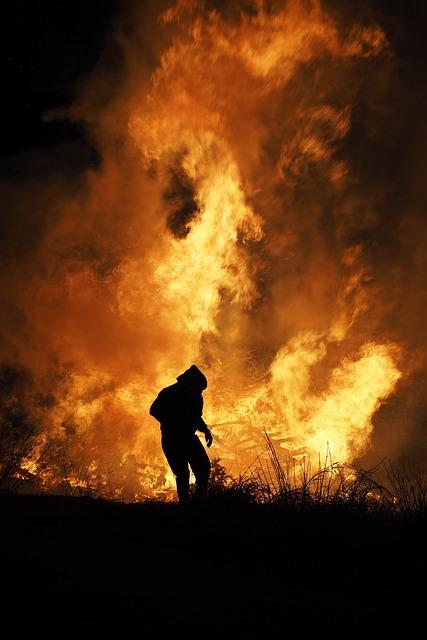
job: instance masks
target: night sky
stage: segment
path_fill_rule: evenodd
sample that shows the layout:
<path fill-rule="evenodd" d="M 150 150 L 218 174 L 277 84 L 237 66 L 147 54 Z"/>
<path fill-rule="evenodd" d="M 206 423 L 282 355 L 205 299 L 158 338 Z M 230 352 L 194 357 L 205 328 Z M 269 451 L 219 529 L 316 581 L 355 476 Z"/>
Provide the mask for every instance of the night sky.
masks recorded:
<path fill-rule="evenodd" d="M 71 140 L 81 139 L 81 133 L 67 122 L 48 123 L 43 121 L 43 115 L 48 109 L 68 105 L 75 96 L 78 84 L 97 63 L 101 55 L 105 41 L 113 20 L 114 11 L 120 6 L 118 2 L 61 2 L 37 1 L 9 1 L 2 4 L 2 58 L 4 85 L 2 147 L 2 154 L 6 155 L 29 149 L 50 147 Z"/>

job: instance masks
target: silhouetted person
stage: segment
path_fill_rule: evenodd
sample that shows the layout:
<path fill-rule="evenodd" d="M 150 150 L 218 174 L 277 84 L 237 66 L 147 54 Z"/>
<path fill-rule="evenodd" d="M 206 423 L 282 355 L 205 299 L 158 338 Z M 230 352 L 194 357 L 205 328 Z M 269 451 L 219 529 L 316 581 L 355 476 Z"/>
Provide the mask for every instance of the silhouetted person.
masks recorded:
<path fill-rule="evenodd" d="M 203 407 L 202 391 L 207 388 L 207 380 L 203 373 L 194 364 L 177 378 L 177 382 L 161 391 L 150 408 L 150 414 L 161 423 L 162 447 L 168 462 L 176 478 L 178 498 L 181 503 L 189 502 L 189 464 L 196 480 L 196 497 L 200 499 L 206 497 L 210 473 L 210 462 L 203 446 L 195 432 L 198 430 L 205 434 L 205 438 L 208 448 L 212 443 L 212 435 L 202 417 Z"/>

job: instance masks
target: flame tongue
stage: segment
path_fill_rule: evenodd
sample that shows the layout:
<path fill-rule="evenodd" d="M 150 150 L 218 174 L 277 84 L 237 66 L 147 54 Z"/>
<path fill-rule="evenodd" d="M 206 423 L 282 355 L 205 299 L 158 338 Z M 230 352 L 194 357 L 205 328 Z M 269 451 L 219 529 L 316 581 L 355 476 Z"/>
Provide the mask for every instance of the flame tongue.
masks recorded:
<path fill-rule="evenodd" d="M 237 167 L 225 148 L 221 151 L 217 144 L 216 154 L 212 154 L 209 147 L 205 149 L 198 144 L 191 160 L 198 169 L 191 167 L 192 177 L 196 184 L 195 198 L 199 208 L 199 216 L 191 223 L 187 237 L 181 240 L 170 239 L 161 248 L 160 264 L 155 268 L 154 279 L 163 294 L 163 313 L 171 313 L 187 338 L 195 337 L 198 344 L 203 334 L 216 331 L 215 319 L 221 305 L 221 291 L 227 290 L 236 302 L 248 307 L 256 295 L 256 287 L 251 278 L 247 253 L 238 241 L 258 240 L 262 237 L 261 222 L 245 202 Z M 215 161 L 206 166 L 206 158 L 214 155 Z M 194 356 L 194 351 L 187 356 Z"/>

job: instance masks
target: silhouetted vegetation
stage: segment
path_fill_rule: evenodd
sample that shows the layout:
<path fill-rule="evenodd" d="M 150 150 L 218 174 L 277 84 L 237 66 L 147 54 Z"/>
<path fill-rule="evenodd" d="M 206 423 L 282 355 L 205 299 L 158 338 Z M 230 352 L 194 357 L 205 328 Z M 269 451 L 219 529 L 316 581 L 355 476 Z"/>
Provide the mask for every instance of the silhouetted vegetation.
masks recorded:
<path fill-rule="evenodd" d="M 385 459 L 369 470 L 359 469 L 333 462 L 329 450 L 323 462 L 319 459 L 314 469 L 310 459 L 303 456 L 299 461 L 289 458 L 283 464 L 280 460 L 271 438 L 265 433 L 268 454 L 267 458 L 257 460 L 245 475 L 235 478 L 228 475 L 220 460 L 215 458 L 212 462 L 212 474 L 209 495 L 210 502 L 272 505 L 288 510 L 304 512 L 321 509 L 329 512 L 333 510 L 395 515 L 402 514 L 427 514 L 427 475 L 424 470 L 408 466 L 398 467 Z"/>
<path fill-rule="evenodd" d="M 394 515 L 427 515 L 427 475 L 424 469 L 408 465 L 396 465 L 387 460 L 383 460 L 371 469 L 359 469 L 333 462 L 330 452 L 314 465 L 308 457 L 280 460 L 271 438 L 265 433 L 267 456 L 260 456 L 243 476 L 232 477 L 218 458 L 213 458 L 211 462 L 211 474 L 207 504 L 211 506 L 229 505 L 269 505 L 285 510 L 305 512 L 319 509 L 330 512 L 334 510 Z M 119 484 L 120 469 L 113 471 L 92 468 L 90 460 L 85 457 L 83 448 L 81 457 L 69 454 L 66 441 L 49 441 L 40 448 L 37 463 L 31 471 L 22 465 L 37 440 L 33 428 L 28 427 L 19 438 L 14 436 L 14 430 L 1 432 L 0 490 L 19 493 L 57 494 L 66 496 L 98 498 L 128 502 L 139 502 L 132 493 L 113 493 L 108 487 L 109 477 L 115 473 L 115 484 Z M 160 502 L 162 497 L 145 499 L 149 502 Z M 49 477 L 51 484 L 41 478 L 42 474 Z"/>

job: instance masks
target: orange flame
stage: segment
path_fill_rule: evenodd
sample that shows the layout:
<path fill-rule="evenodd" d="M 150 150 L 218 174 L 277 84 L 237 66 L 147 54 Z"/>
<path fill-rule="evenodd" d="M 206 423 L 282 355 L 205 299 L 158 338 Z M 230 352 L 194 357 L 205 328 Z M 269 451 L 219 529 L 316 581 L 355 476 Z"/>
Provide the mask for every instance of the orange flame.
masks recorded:
<path fill-rule="evenodd" d="M 356 326 L 369 307 L 364 284 L 368 267 L 363 264 L 363 249 L 359 243 L 345 248 L 336 263 L 321 255 L 312 294 L 301 290 L 299 310 L 290 309 L 284 296 L 279 308 L 280 289 L 294 276 L 287 271 L 287 257 L 303 249 L 304 236 L 291 221 L 299 215 L 294 199 L 301 181 L 322 181 L 333 191 L 342 189 L 351 170 L 337 150 L 351 128 L 351 104 L 328 102 L 326 91 L 317 95 L 314 89 L 298 101 L 297 83 L 305 83 L 303 72 L 318 61 L 338 67 L 351 58 L 375 58 L 387 47 L 385 36 L 376 26 L 370 29 L 356 25 L 346 38 L 317 2 L 305 3 L 294 1 L 271 13 L 259 6 L 257 12 L 229 21 L 216 12 L 202 13 L 197 2 L 181 2 L 164 14 L 163 22 L 177 25 L 175 34 L 152 77 L 148 94 L 132 82 L 129 95 L 122 98 L 120 113 L 126 115 L 129 139 L 138 152 L 140 176 L 149 176 L 164 194 L 173 175 L 192 203 L 176 215 L 178 229 L 163 228 L 180 193 L 156 200 L 158 218 L 147 231 L 153 239 L 140 255 L 130 255 L 119 268 L 114 311 L 124 324 L 142 321 L 156 355 L 156 366 L 149 372 L 134 372 L 122 383 L 116 385 L 113 371 L 101 366 L 74 374 L 63 402 L 51 410 L 52 424 L 74 423 L 81 437 L 86 434 L 94 457 L 101 460 L 108 449 L 108 429 L 126 429 L 112 424 L 126 415 L 131 433 L 138 432 L 130 447 L 127 437 L 115 437 L 118 482 L 116 492 L 131 497 L 167 494 L 174 484 L 159 447 L 158 426 L 146 413 L 156 393 L 192 362 L 200 363 L 210 381 L 205 400 L 205 419 L 214 426 L 214 452 L 234 474 L 243 472 L 262 449 L 264 428 L 286 455 L 325 453 L 327 446 L 339 462 L 351 462 L 369 448 L 373 416 L 393 391 L 402 374 L 397 365 L 399 349 L 388 341 L 380 342 Z M 314 319 L 309 299 L 318 289 L 329 302 Z M 265 285 L 270 269 L 276 273 L 271 289 Z M 269 319 L 273 313 L 278 319 L 271 337 Z M 134 345 L 136 350 L 150 349 L 146 342 Z M 314 208 L 310 226 L 318 224 Z M 125 474 L 133 479 L 125 491 Z M 281 216 L 290 223 L 286 230 L 280 222 Z"/>

